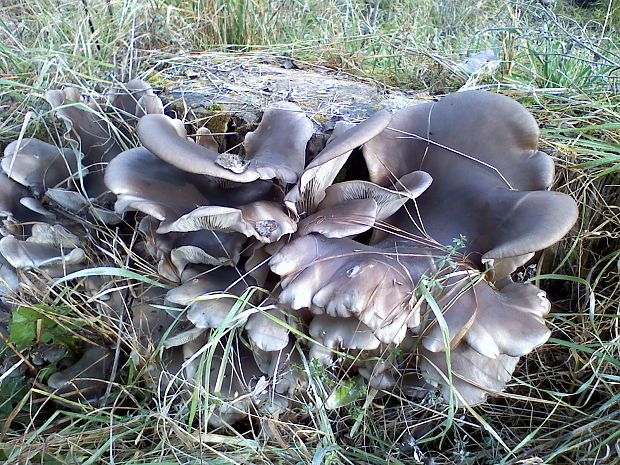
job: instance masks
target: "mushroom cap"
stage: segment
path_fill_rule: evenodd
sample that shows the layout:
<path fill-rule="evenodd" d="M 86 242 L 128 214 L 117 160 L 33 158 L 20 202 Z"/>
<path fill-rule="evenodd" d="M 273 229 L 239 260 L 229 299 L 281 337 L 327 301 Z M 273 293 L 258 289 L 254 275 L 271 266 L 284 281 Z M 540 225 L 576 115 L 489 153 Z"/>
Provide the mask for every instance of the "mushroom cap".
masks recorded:
<path fill-rule="evenodd" d="M 246 155 L 253 167 L 258 173 L 260 179 L 278 179 L 284 183 L 295 183 L 304 169 L 306 145 L 313 133 L 313 126 L 311 121 L 300 107 L 290 102 L 278 102 L 267 108 L 256 130 L 245 135 L 244 144 Z"/>
<path fill-rule="evenodd" d="M 376 349 L 380 346 L 380 342 L 369 327 L 365 325 L 355 318 L 334 317 L 326 315 L 317 315 L 312 320 L 309 327 L 309 334 L 313 339 L 310 343 L 310 358 L 317 359 L 322 365 L 329 365 L 333 359 L 333 351 L 341 349 L 348 350 L 372 350 Z"/>
<path fill-rule="evenodd" d="M 501 354 L 498 358 L 488 358 L 476 351 L 466 344 L 460 344 L 450 352 L 450 365 L 452 376 L 452 386 L 461 395 L 456 397 L 457 405 L 462 406 L 464 402 L 471 406 L 484 402 L 489 394 L 495 394 L 501 392 L 511 378 L 519 358 Z M 448 366 L 445 352 L 432 352 L 421 348 L 419 352 L 419 366 L 426 380 L 436 385 L 440 385 L 443 396 L 447 401 L 451 396 L 451 387 L 447 384 L 448 374 Z"/>
<path fill-rule="evenodd" d="M 231 267 L 217 267 L 188 281 L 168 292 L 166 296 L 166 301 L 175 304 L 189 307 L 186 318 L 199 328 L 217 328 L 227 321 L 231 321 L 234 316 L 231 312 L 247 288 L 253 284 L 252 278 L 244 277 L 241 271 Z M 236 322 L 236 324 L 245 324 L 245 319 Z"/>
<path fill-rule="evenodd" d="M 163 113 L 163 106 L 160 99 L 154 93 L 152 88 L 148 83 L 141 79 L 134 79 L 124 83 L 120 83 L 111 90 L 109 94 L 109 105 L 121 110 L 124 117 L 133 116 L 139 117 L 145 114 L 156 113 Z"/>
<path fill-rule="evenodd" d="M 461 341 L 468 343 L 473 349 L 490 358 L 496 358 L 503 354 L 518 357 L 528 353 L 545 342 L 550 334 L 543 318 L 550 309 L 550 304 L 543 291 L 530 284 L 514 283 L 508 285 L 499 291 L 494 289 L 483 279 L 476 281 L 469 276 L 459 278 L 450 278 L 444 281 L 444 293 L 436 298 L 442 302 L 443 317 L 448 327 L 450 344 L 454 346 Z M 422 342 L 425 348 L 433 352 L 445 351 L 441 327 L 432 323 L 423 333 Z"/>
<path fill-rule="evenodd" d="M 211 131 L 205 126 L 203 126 L 196 131 L 195 135 L 195 139 L 196 143 L 200 145 L 205 147 L 214 152 L 219 152 L 219 145 L 213 136 Z"/>
<path fill-rule="evenodd" d="M 197 205 L 206 205 L 208 201 L 192 181 L 192 176 L 159 159 L 145 148 L 141 147 L 123 152 L 109 164 L 105 174 L 105 182 L 108 188 L 118 196 L 115 209 L 119 214 L 129 210 L 139 210 L 160 220 L 174 220 L 193 209 Z"/>
<path fill-rule="evenodd" d="M 20 141 L 14 141 L 5 148 L 4 157 L 1 162 L 2 170 L 12 179 L 31 190 L 35 195 L 40 196 L 48 188 L 53 187 L 69 179 L 77 171 L 77 164 L 75 153 L 69 149 L 60 149 L 52 145 L 33 138 L 25 138 Z"/>
<path fill-rule="evenodd" d="M 0 172 L 0 216 L 5 216 L 20 222 L 32 222 L 45 221 L 49 219 L 53 219 L 55 215 L 44 208 L 39 201 L 32 197 L 31 192 L 22 185 L 14 181 L 4 174 L 4 172 Z"/>
<path fill-rule="evenodd" d="M 85 103 L 81 93 L 77 88 L 67 87 L 62 90 L 50 90 L 45 93 L 45 97 L 59 118 L 63 120 L 67 128 L 65 136 L 71 144 L 73 149 L 83 153 L 82 163 L 89 173 L 84 180 L 86 189 L 89 196 L 96 197 L 106 190 L 103 181 L 103 172 L 107 163 L 122 151 L 115 139 L 109 122 L 102 116 L 100 106 L 92 101 Z"/>
<path fill-rule="evenodd" d="M 415 284 L 407 268 L 401 264 L 398 255 L 360 244 L 349 239 L 329 239 L 313 233 L 296 239 L 286 245 L 271 258 L 270 265 L 272 271 L 281 276 L 282 291 L 278 300 L 294 309 L 309 308 L 315 313 L 343 317 L 354 316 L 373 330 L 379 340 L 386 343 L 398 343 L 404 338 L 408 322 L 417 310 L 413 308 Z M 424 258 L 426 264 L 433 263 Z"/>
<path fill-rule="evenodd" d="M 289 342 L 288 317 L 279 309 L 275 308 L 251 314 L 245 326 L 249 338 L 259 349 L 269 352 L 279 351 L 285 348 Z"/>
<path fill-rule="evenodd" d="M 356 125 L 352 123 L 340 121 L 336 123 L 334 130 L 325 148 L 314 158 L 301 175 L 297 183 L 286 196 L 285 201 L 290 209 L 299 214 L 309 214 L 315 211 L 316 207 L 323 199 L 325 189 L 332 184 L 338 173 L 348 159 L 353 149 L 362 145 L 378 135 L 390 123 L 391 115 L 387 110 L 382 110 Z"/>
<path fill-rule="evenodd" d="M 138 135 L 142 144 L 159 158 L 185 172 L 205 175 L 243 183 L 251 182 L 256 180 L 277 178 L 284 183 L 295 182 L 303 167 L 305 156 L 305 146 L 312 133 L 312 124 L 300 108 L 293 104 L 284 102 L 267 110 L 257 130 L 247 135 L 245 144 L 249 158 L 245 160 L 234 154 L 220 154 L 202 145 L 192 142 L 178 132 L 172 119 L 164 115 L 145 115 L 138 123 Z"/>
<path fill-rule="evenodd" d="M 237 208 L 218 206 L 204 206 L 184 215 L 172 222 L 165 222 L 158 228 L 157 233 L 195 231 L 203 229 L 230 232 L 239 232 L 249 237 L 254 237 L 262 242 L 268 243 L 278 241 L 283 235 L 293 233 L 296 229 L 296 223 L 290 219 L 282 207 L 275 202 L 257 201 Z"/>
<path fill-rule="evenodd" d="M 417 203 L 422 225 L 416 225 L 410 220 L 418 215 L 413 211 L 401 211 L 388 221 L 398 227 L 417 234 L 426 234 L 447 247 L 462 234 L 466 237 L 465 255 L 481 268 L 483 259 L 498 259 L 527 254 L 544 248 L 556 242 L 565 235 L 577 218 L 577 209 L 573 200 L 567 195 L 546 191 L 552 182 L 554 169 L 551 157 L 537 150 L 539 131 L 534 119 L 524 107 L 508 97 L 484 91 L 468 91 L 448 96 L 438 102 L 413 106 L 394 115 L 390 127 L 365 145 L 363 150 L 372 182 L 390 186 L 396 178 L 416 170 L 425 170 L 435 180 Z"/>
<path fill-rule="evenodd" d="M 312 233 L 318 233 L 329 238 L 339 238 L 361 234 L 374 226 L 377 214 L 377 202 L 373 199 L 357 199 L 337 204 L 330 207 L 322 208 L 315 213 L 301 220 L 299 223 L 297 232 L 300 236 Z"/>
<path fill-rule="evenodd" d="M 0 239 L 0 252 L 4 257 L 14 268 L 23 269 L 39 268 L 56 264 L 67 265 L 72 265 L 81 263 L 85 258 L 84 251 L 79 248 L 63 251 L 62 249 L 46 244 L 40 244 L 33 242 L 21 241 L 12 236 L 7 236 Z"/>
<path fill-rule="evenodd" d="M 64 370 L 55 373 L 50 376 L 47 381 L 48 386 L 55 389 L 55 395 L 74 402 L 79 402 L 94 403 L 105 391 L 111 374 L 114 356 L 108 351 L 98 346 L 93 346 L 85 351 L 80 359 L 74 364 Z"/>
<path fill-rule="evenodd" d="M 216 204 L 222 206 L 237 206 L 246 204 L 265 198 L 272 198 L 277 195 L 270 182 L 258 181 L 245 184 L 230 184 L 224 188 L 205 177 L 191 174 L 180 170 L 160 159 L 143 147 L 140 147 L 123 152 L 112 161 L 106 170 L 105 181 L 108 188 L 118 196 L 115 210 L 120 213 L 130 210 L 139 210 L 169 224 L 200 206 Z M 160 232 L 168 232 L 174 230 L 163 226 Z M 193 229 L 181 229 L 188 232 Z"/>

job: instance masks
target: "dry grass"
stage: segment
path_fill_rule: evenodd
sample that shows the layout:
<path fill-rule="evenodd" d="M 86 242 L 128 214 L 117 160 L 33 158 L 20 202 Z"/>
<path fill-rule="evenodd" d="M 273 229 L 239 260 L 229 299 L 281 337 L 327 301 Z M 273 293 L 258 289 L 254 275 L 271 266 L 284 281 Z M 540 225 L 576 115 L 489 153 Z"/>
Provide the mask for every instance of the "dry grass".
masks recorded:
<path fill-rule="evenodd" d="M 156 53 L 158 63 L 188 50 L 274 51 L 393 86 L 438 92 L 457 90 L 464 85 L 498 89 L 524 103 L 542 125 L 541 148 L 555 156 L 558 168 L 556 189 L 570 194 L 580 203 L 580 220 L 568 238 L 539 258 L 537 282 L 555 303 L 547 324 L 554 329 L 551 341 L 521 362 L 507 393 L 474 410 L 462 411 L 440 406 L 430 398 L 411 400 L 397 391 L 383 396 L 371 391 L 336 412 L 317 407 L 315 400 L 343 381 L 344 374 L 314 369 L 307 405 L 299 405 L 299 419 L 278 423 L 273 441 L 264 441 L 250 425 L 211 431 L 199 422 L 188 426 L 189 409 L 171 399 L 159 404 L 145 386 L 145 375 L 124 362 L 133 345 L 128 321 L 102 320 L 83 295 L 65 285 L 51 290 L 42 302 L 51 308 L 60 303 L 71 311 L 68 316 L 47 315 L 62 324 L 79 323 L 75 336 L 109 344 L 118 354 L 117 376 L 110 388 L 111 404 L 101 408 L 82 407 L 79 412 L 57 409 L 37 377 L 24 388 L 5 380 L 0 387 L 0 409 L 3 417 L 0 458 L 8 464 L 56 464 L 297 463 L 417 463 L 422 456 L 439 464 L 620 464 L 620 333 L 620 99 L 616 93 L 620 60 L 616 30 L 619 5 L 611 1 L 595 10 L 580 10 L 560 0 L 551 11 L 535 1 L 464 0 L 326 1 L 209 0 L 198 1 L 37 0 L 33 2 L 6 1 L 0 16 L 0 145 L 4 145 L 22 133 L 59 143 L 62 138 L 41 97 L 46 89 L 68 83 L 101 90 L 120 80 L 148 73 L 155 85 L 164 85 L 150 70 Z M 108 244 L 114 264 L 153 278 L 151 265 L 126 258 L 130 241 L 122 242 L 112 230 L 97 229 L 98 240 Z M 493 48 L 502 63 L 497 71 L 471 76 L 453 66 L 471 52 Z M 109 281 L 127 296 L 138 291 L 139 281 L 120 276 Z"/>

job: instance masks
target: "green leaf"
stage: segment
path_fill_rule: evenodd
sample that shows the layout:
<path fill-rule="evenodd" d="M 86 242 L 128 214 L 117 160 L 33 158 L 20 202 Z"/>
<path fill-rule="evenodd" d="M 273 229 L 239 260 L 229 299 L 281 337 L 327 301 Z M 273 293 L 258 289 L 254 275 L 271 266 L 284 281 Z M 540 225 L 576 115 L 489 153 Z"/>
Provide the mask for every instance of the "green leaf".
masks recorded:
<path fill-rule="evenodd" d="M 11 321 L 9 324 L 9 340 L 18 350 L 22 350 L 28 346 L 34 343 L 36 335 L 36 321 L 42 317 L 39 313 L 32 309 L 24 307 L 19 307 L 13 311 Z"/>

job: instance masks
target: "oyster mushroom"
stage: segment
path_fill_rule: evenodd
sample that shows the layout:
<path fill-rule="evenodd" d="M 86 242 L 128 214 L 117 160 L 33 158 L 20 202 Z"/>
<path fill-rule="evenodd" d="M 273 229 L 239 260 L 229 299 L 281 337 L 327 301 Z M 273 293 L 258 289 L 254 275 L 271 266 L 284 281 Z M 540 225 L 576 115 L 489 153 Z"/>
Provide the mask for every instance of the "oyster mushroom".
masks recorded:
<path fill-rule="evenodd" d="M 40 197 L 47 188 L 55 187 L 71 178 L 77 172 L 77 162 L 74 151 L 67 149 L 60 149 L 52 145 L 33 138 L 25 138 L 20 141 L 11 142 L 5 149 L 4 156 L 1 162 L 2 169 L 7 176 L 24 186 L 30 189 L 35 196 Z"/>
<path fill-rule="evenodd" d="M 394 115 L 389 128 L 363 146 L 363 150 L 372 182 L 390 187 L 395 179 L 416 170 L 424 170 L 435 180 L 417 202 L 418 216 L 402 209 L 388 222 L 413 234 L 427 235 L 447 247 L 461 235 L 466 237 L 464 253 L 471 262 L 482 269 L 482 265 L 496 266 L 502 260 L 511 260 L 515 263 L 497 270 L 495 280 L 504 277 L 529 258 L 531 253 L 547 247 L 561 239 L 577 220 L 577 209 L 574 201 L 567 195 L 547 191 L 553 179 L 554 168 L 552 158 L 537 149 L 539 131 L 535 120 L 525 108 L 508 97 L 484 91 L 468 91 L 448 96 L 437 102 L 412 106 Z"/>
<path fill-rule="evenodd" d="M 217 328 L 226 322 L 234 323 L 235 325 L 244 324 L 246 320 L 245 316 L 240 321 L 232 311 L 248 287 L 252 285 L 252 278 L 244 278 L 242 274 L 233 267 L 219 267 L 208 271 L 184 283 L 168 292 L 166 296 L 166 301 L 175 304 L 188 307 L 186 318 L 199 328 Z"/>
<path fill-rule="evenodd" d="M 245 143 L 248 160 L 235 154 L 220 154 L 202 145 L 189 141 L 186 136 L 179 134 L 174 121 L 163 115 L 145 115 L 138 124 L 138 135 L 142 144 L 159 158 L 185 172 L 206 175 L 227 180 L 245 183 L 261 179 L 278 179 L 284 183 L 294 183 L 302 170 L 305 157 L 305 147 L 312 133 L 312 124 L 300 108 L 290 102 L 281 102 L 266 110 L 257 130 L 247 135 Z"/>
<path fill-rule="evenodd" d="M 104 393 L 107 387 L 112 369 L 113 355 L 107 350 L 97 346 L 93 346 L 87 349 L 79 360 L 74 364 L 62 371 L 52 374 L 46 383 L 54 390 L 55 395 L 59 396 L 64 399 L 76 402 L 82 402 L 90 404 L 95 403 Z"/>
<path fill-rule="evenodd" d="M 317 360 L 324 365 L 330 365 L 334 357 L 334 351 L 342 349 L 357 350 L 376 350 L 380 345 L 380 341 L 374 335 L 372 330 L 365 325 L 354 318 L 333 317 L 326 315 L 317 315 L 312 320 L 309 327 L 310 336 L 314 339 L 310 342 L 310 357 Z"/>

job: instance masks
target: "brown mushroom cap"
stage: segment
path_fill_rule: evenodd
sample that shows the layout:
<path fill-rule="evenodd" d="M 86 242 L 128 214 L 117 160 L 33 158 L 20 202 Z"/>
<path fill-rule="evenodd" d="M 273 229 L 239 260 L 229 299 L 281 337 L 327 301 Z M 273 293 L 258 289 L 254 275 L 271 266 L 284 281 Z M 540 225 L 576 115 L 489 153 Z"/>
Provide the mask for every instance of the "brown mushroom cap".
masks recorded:
<path fill-rule="evenodd" d="M 498 259 L 527 254 L 547 247 L 562 238 L 576 220 L 577 210 L 574 201 L 566 195 L 546 191 L 553 179 L 553 161 L 549 156 L 536 150 L 539 133 L 535 120 L 520 104 L 505 96 L 484 91 L 468 91 L 448 96 L 438 102 L 418 105 L 406 109 L 393 116 L 390 128 L 366 144 L 363 149 L 372 182 L 390 186 L 394 179 L 416 170 L 425 170 L 435 181 L 417 202 L 423 225 L 418 227 L 410 220 L 412 213 L 402 211 L 390 220 L 391 224 L 417 234 L 425 233 L 445 245 L 451 245 L 454 239 L 464 235 L 467 239 L 465 253 L 479 267 L 482 259 Z"/>

